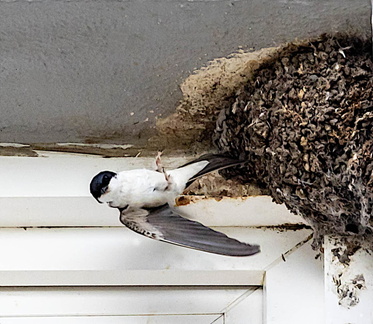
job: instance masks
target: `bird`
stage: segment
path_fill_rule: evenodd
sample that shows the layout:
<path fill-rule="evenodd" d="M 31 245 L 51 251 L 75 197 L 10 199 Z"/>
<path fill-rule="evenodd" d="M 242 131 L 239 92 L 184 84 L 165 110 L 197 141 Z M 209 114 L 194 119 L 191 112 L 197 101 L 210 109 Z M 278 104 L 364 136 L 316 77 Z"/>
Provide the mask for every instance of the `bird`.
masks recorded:
<path fill-rule="evenodd" d="M 118 209 L 120 213 L 120 222 L 133 231 L 149 238 L 168 243 L 220 255 L 231 256 L 250 256 L 260 252 L 259 245 L 245 243 L 229 237 L 225 234 L 212 229 L 198 222 L 182 217 L 174 208 L 176 199 L 194 180 L 210 172 L 242 164 L 244 162 L 221 154 L 208 153 L 175 169 L 167 171 L 163 168 L 161 160 L 161 153 L 157 154 L 154 169 L 139 169 L 122 171 L 117 173 L 112 171 L 103 171 L 94 176 L 90 183 L 90 194 L 100 203 L 106 203 L 109 207 Z"/>

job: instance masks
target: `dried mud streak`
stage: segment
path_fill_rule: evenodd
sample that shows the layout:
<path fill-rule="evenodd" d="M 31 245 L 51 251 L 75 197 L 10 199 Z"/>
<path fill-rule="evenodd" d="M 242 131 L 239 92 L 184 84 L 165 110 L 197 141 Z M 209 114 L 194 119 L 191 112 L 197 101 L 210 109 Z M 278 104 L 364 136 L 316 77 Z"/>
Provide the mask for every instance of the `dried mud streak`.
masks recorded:
<path fill-rule="evenodd" d="M 252 78 L 253 73 L 264 59 L 268 59 L 278 48 L 267 48 L 251 53 L 241 52 L 235 53 L 226 58 L 221 58 L 211 61 L 206 67 L 202 68 L 194 73 L 185 80 L 181 86 L 183 97 L 181 104 L 177 107 L 175 113 L 163 119 L 157 120 L 157 127 L 158 135 L 150 139 L 149 144 L 150 147 L 157 147 L 164 146 L 170 149 L 174 148 L 183 149 L 187 151 L 200 151 L 212 149 L 212 143 L 211 138 L 219 111 L 230 106 L 233 102 L 236 91 L 250 79 Z"/>
<path fill-rule="evenodd" d="M 44 154 L 39 152 L 49 152 L 70 153 L 86 155 L 97 155 L 105 158 L 120 157 L 135 157 L 139 156 L 144 157 L 155 157 L 159 151 L 155 148 L 141 147 L 135 146 L 124 148 L 111 148 L 95 147 L 71 144 L 62 146 L 58 143 L 35 143 L 33 144 L 29 144 L 28 147 L 0 147 L 0 156 L 14 156 L 35 157 L 39 156 L 38 152 L 42 155 Z M 166 149 L 163 154 L 169 157 L 178 157 L 184 155 L 186 151 L 174 149 L 172 150 Z"/>
<path fill-rule="evenodd" d="M 254 79 L 241 88 L 235 97 L 234 103 L 220 112 L 214 138 L 216 144 L 220 151 L 229 153 L 233 156 L 248 160 L 247 169 L 235 171 L 232 169 L 224 171 L 224 176 L 235 177 L 244 182 L 257 181 L 267 187 L 276 202 L 285 204 L 292 212 L 304 216 L 312 225 L 315 230 L 315 246 L 320 243 L 322 235 L 332 233 L 361 235 L 363 239 L 372 234 L 373 176 L 373 140 L 372 136 L 373 118 L 373 66 L 371 58 L 371 42 L 352 37 L 337 36 L 333 37 L 323 36 L 316 40 L 289 44 L 280 49 L 277 55 L 263 64 L 257 71 Z"/>
<path fill-rule="evenodd" d="M 29 145 L 33 150 L 42 151 L 47 151 L 69 153 L 86 154 L 95 155 L 99 155 L 105 157 L 134 157 L 140 154 L 143 157 L 156 156 L 158 150 L 149 149 L 145 147 L 129 147 L 124 149 L 122 148 L 105 148 L 85 146 L 71 144 L 62 146 L 57 143 L 35 143 Z"/>
<path fill-rule="evenodd" d="M 29 157 L 36 157 L 38 156 L 37 152 L 33 151 L 34 150 L 30 147 L 0 147 L 0 156 L 10 156 Z"/>

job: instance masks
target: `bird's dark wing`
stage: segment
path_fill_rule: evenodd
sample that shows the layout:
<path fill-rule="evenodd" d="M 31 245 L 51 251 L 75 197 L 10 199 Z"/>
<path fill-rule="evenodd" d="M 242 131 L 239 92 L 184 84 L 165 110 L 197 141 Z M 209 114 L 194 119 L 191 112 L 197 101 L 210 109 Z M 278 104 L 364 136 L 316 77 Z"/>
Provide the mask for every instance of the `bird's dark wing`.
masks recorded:
<path fill-rule="evenodd" d="M 177 214 L 167 204 L 159 207 L 149 209 L 125 210 L 121 212 L 120 220 L 123 224 L 139 234 L 158 240 L 182 246 L 216 254 L 231 256 L 249 256 L 260 252 L 260 247 L 257 245 L 250 245 L 229 237 L 222 233 L 209 228 L 197 222 L 186 219 Z"/>
<path fill-rule="evenodd" d="M 204 161 L 210 162 L 201 171 L 196 174 L 186 183 L 186 189 L 193 181 L 207 173 L 214 171 L 223 169 L 237 165 L 245 164 L 245 161 L 235 159 L 224 154 L 215 154 L 210 153 L 202 155 L 198 158 L 179 167 L 180 168 L 197 162 Z"/>

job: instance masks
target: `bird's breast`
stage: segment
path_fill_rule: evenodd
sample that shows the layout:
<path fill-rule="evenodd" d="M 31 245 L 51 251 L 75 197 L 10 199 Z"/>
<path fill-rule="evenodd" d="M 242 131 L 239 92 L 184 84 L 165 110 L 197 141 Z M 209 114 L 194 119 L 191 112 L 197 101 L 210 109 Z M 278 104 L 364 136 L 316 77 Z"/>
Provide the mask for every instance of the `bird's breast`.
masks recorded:
<path fill-rule="evenodd" d="M 164 174 L 155 171 L 147 170 L 134 170 L 132 171 L 127 171 L 119 175 L 118 179 L 119 185 L 117 188 L 113 188 L 113 191 L 116 192 L 116 199 L 122 205 L 129 205 L 134 208 L 149 207 L 154 207 L 162 205 L 168 202 L 171 193 L 167 190 L 168 184 L 167 180 L 165 178 Z"/>

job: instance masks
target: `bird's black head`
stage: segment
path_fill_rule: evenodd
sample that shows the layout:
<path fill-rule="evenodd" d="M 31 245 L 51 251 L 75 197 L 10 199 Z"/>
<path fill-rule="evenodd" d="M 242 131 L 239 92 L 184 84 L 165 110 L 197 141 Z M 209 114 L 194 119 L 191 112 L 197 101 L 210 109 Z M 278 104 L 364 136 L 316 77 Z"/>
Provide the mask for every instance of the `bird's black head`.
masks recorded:
<path fill-rule="evenodd" d="M 91 180 L 90 187 L 90 191 L 93 197 L 100 203 L 102 203 L 97 199 L 106 192 L 110 181 L 115 175 L 116 177 L 116 173 L 109 171 L 103 171 L 98 174 Z"/>

